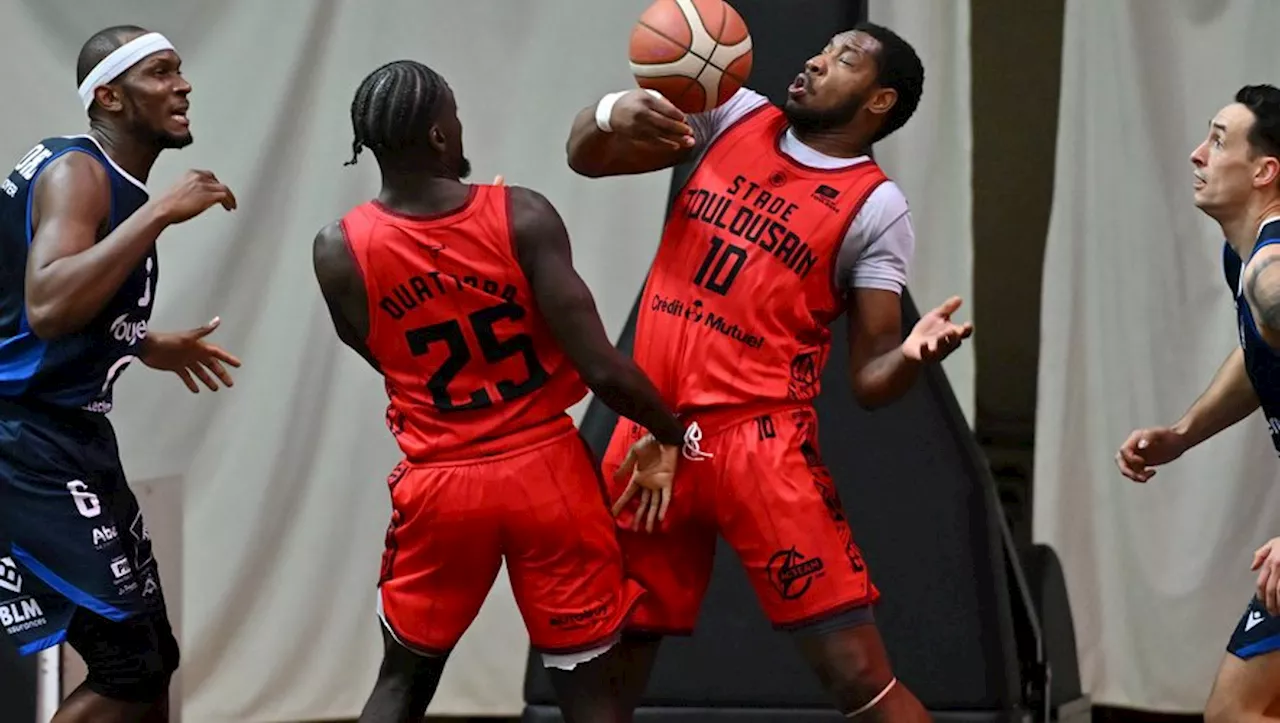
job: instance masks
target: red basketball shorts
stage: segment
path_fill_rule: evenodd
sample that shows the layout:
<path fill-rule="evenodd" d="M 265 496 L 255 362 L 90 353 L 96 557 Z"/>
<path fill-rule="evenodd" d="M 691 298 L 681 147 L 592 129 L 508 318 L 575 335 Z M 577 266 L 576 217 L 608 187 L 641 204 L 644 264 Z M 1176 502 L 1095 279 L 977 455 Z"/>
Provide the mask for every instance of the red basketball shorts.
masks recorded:
<path fill-rule="evenodd" d="M 419 465 L 402 462 L 389 478 L 393 512 L 387 533 L 380 580 L 380 612 L 385 624 L 403 645 L 421 653 L 440 655 L 452 649 L 477 615 L 505 559 L 514 597 L 525 622 L 533 647 L 546 654 L 569 654 L 611 645 L 642 595 L 642 587 L 624 579 L 621 553 L 595 462 L 568 416 L 541 434 L 542 439 L 506 453 L 474 459 Z"/>
<path fill-rule="evenodd" d="M 717 534 L 723 536 L 739 555 L 766 615 L 778 629 L 798 628 L 876 602 L 879 596 L 853 538 L 836 489 L 818 451 L 816 415 L 808 405 L 785 404 L 735 409 L 688 417 L 702 429 L 701 450 L 714 456 L 700 460 L 680 459 L 666 521 L 651 533 L 630 530 L 637 503 L 633 503 L 616 518 L 628 576 L 640 583 L 647 591 L 629 625 L 631 629 L 667 634 L 691 634 L 710 579 Z M 603 465 L 612 500 L 619 498 L 627 483 L 611 481 L 630 444 L 644 432 L 624 418 L 616 427 Z"/>

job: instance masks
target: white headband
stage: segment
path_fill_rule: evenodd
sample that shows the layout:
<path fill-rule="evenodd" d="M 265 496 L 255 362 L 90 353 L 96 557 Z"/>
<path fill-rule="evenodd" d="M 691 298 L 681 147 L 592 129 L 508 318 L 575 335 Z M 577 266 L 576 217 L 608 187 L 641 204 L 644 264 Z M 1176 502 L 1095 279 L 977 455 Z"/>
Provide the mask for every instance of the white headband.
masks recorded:
<path fill-rule="evenodd" d="M 92 105 L 96 88 L 111 82 L 149 55 L 166 50 L 174 50 L 174 46 L 160 33 L 151 32 L 140 36 L 119 47 L 108 55 L 93 68 L 80 86 L 78 92 L 86 110 Z"/>

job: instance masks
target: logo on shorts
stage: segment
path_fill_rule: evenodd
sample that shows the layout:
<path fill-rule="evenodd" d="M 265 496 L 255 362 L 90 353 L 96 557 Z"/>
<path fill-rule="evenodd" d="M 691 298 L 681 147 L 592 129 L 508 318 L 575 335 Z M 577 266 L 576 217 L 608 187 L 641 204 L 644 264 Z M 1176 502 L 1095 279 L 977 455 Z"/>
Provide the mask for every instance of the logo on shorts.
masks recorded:
<path fill-rule="evenodd" d="M 1248 632 L 1258 625 L 1265 621 L 1265 617 L 1261 611 L 1253 610 L 1249 615 L 1245 625 L 1245 632 Z"/>
<path fill-rule="evenodd" d="M 825 568 L 821 557 L 810 558 L 798 552 L 794 546 L 788 549 L 775 552 L 768 562 L 767 569 L 768 578 L 783 599 L 790 600 L 798 599 L 810 589 L 814 577 L 820 575 Z"/>
<path fill-rule="evenodd" d="M 131 575 L 132 571 L 128 560 L 122 556 L 113 560 L 110 566 L 114 579 L 119 580 L 127 577 Z"/>
<path fill-rule="evenodd" d="M 142 570 L 154 561 L 150 535 L 141 511 L 138 511 L 130 527 L 131 536 L 136 540 L 134 565 L 138 570 Z"/>
<path fill-rule="evenodd" d="M 109 543 L 118 539 L 118 533 L 117 528 L 113 525 L 94 528 L 92 532 L 93 542 L 96 549 L 101 549 Z"/>
<path fill-rule="evenodd" d="M 22 578 L 13 559 L 9 557 L 0 558 L 0 589 L 7 590 L 15 594 L 21 594 L 22 590 Z"/>
<path fill-rule="evenodd" d="M 74 480 L 66 483 L 66 488 L 72 497 L 79 513 L 86 518 L 94 518 L 100 515 L 102 510 L 98 496 L 90 491 L 87 485 L 82 480 Z"/>
<path fill-rule="evenodd" d="M 552 627 L 563 628 L 577 628 L 596 620 L 607 617 L 610 611 L 610 606 L 606 603 L 585 610 L 555 615 L 550 618 L 549 622 Z"/>
<path fill-rule="evenodd" d="M 817 386 L 820 380 L 820 370 L 826 360 L 819 359 L 819 353 L 816 349 L 801 352 L 794 357 L 790 366 L 790 379 L 788 387 L 789 398 L 798 400 L 811 398 L 815 395 Z"/>

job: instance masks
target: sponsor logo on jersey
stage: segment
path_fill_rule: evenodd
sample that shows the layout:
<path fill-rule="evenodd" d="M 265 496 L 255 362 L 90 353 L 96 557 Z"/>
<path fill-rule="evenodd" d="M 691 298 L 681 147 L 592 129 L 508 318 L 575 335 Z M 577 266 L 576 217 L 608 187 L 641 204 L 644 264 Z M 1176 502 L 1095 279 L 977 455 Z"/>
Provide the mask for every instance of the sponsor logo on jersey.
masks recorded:
<path fill-rule="evenodd" d="M 126 343 L 130 346 L 136 346 L 144 340 L 147 334 L 147 321 L 143 319 L 131 320 L 128 314 L 121 314 L 112 323 L 109 330 L 110 336 L 118 341 Z"/>

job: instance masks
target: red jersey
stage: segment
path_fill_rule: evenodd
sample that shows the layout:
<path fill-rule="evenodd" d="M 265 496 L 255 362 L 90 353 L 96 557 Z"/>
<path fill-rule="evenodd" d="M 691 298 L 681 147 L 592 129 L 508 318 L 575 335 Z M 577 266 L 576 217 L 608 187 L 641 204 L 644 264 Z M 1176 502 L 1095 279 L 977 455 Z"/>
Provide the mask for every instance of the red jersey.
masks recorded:
<path fill-rule="evenodd" d="M 369 303 L 369 334 L 365 342 L 383 373 L 389 401 L 387 423 L 408 460 L 415 462 L 464 457 L 478 444 L 502 449 L 502 437 L 566 416 L 566 410 L 585 396 L 586 388 L 537 311 L 530 287 L 516 258 L 507 188 L 472 185 L 466 202 L 454 212 L 428 217 L 402 215 L 372 200 L 353 209 L 340 221 L 347 241 L 361 271 Z"/>
<path fill-rule="evenodd" d="M 641 299 L 633 356 L 677 411 L 774 400 L 808 401 L 817 395 L 830 344 L 828 325 L 844 311 L 844 295 L 835 288 L 834 275 L 837 255 L 855 217 L 872 191 L 888 178 L 872 160 L 835 170 L 808 167 L 782 153 L 778 145 L 789 124 L 781 110 L 767 102 L 728 128 L 713 141 L 675 201 Z"/>

